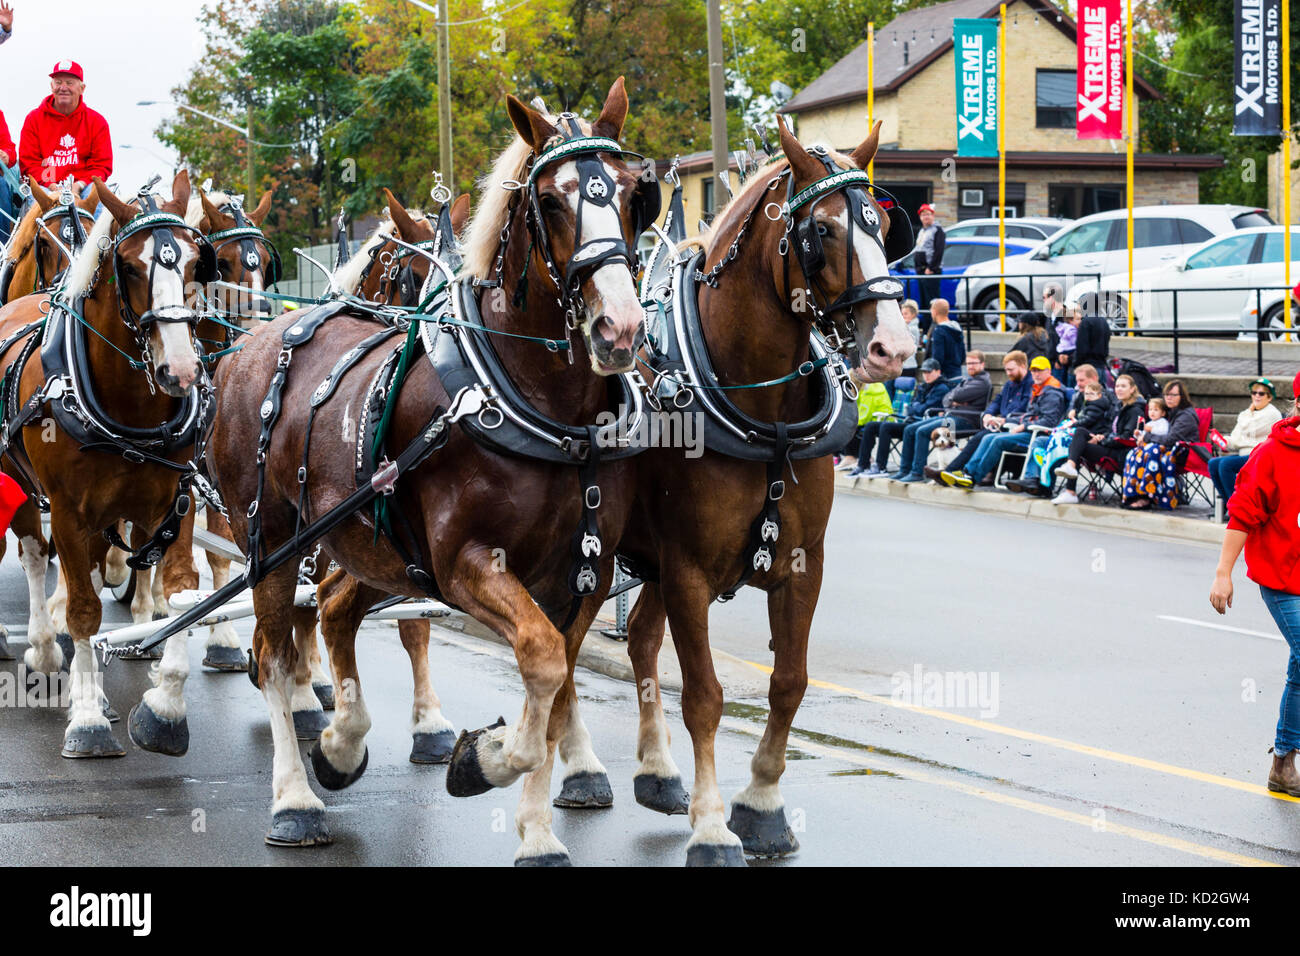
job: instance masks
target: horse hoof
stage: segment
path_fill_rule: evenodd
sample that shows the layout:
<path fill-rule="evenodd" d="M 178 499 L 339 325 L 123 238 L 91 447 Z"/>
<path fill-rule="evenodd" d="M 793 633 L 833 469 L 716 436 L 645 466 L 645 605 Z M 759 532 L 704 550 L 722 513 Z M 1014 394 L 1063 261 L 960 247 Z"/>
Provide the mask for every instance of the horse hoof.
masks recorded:
<path fill-rule="evenodd" d="M 349 773 L 339 771 L 331 764 L 322 749 L 318 740 L 311 749 L 310 756 L 313 770 L 318 781 L 325 788 L 331 790 L 341 790 L 349 786 L 363 775 L 368 764 L 368 747 L 364 752 L 361 762 L 355 770 Z"/>
<path fill-rule="evenodd" d="M 120 721 L 120 715 L 105 698 L 102 705 L 102 715 L 111 723 L 115 723 Z"/>
<path fill-rule="evenodd" d="M 178 757 L 184 755 L 188 751 L 189 735 L 186 717 L 173 721 L 159 717 L 143 699 L 129 712 L 128 731 L 131 740 L 143 750 Z"/>
<path fill-rule="evenodd" d="M 243 672 L 248 670 L 248 661 L 240 647 L 218 646 L 207 647 L 202 666 L 221 672 Z"/>
<path fill-rule="evenodd" d="M 571 867 L 572 863 L 568 855 L 564 853 L 546 853 L 538 856 L 518 858 L 514 862 L 514 866 L 519 867 Z"/>
<path fill-rule="evenodd" d="M 312 689 L 320 703 L 323 710 L 327 711 L 331 711 L 335 709 L 335 699 L 333 685 L 330 683 L 312 683 Z"/>
<path fill-rule="evenodd" d="M 639 774 L 634 777 L 634 795 L 638 804 L 667 815 L 684 815 L 688 813 L 690 798 L 682 783 L 680 776 L 660 777 L 648 774 Z"/>
<path fill-rule="evenodd" d="M 688 847 L 686 867 L 743 867 L 747 866 L 744 856 L 744 852 L 741 846 L 729 844 L 723 845 L 698 844 Z"/>
<path fill-rule="evenodd" d="M 155 622 L 165 620 L 170 616 L 167 612 L 155 610 L 152 615 L 152 620 Z"/>
<path fill-rule="evenodd" d="M 57 633 L 55 639 L 63 654 L 63 661 L 59 670 L 70 673 L 70 664 L 73 658 L 75 649 L 73 640 L 69 634 L 65 633 Z"/>
<path fill-rule="evenodd" d="M 0 632 L 0 661 L 10 661 L 16 659 L 7 642 L 7 634 Z"/>
<path fill-rule="evenodd" d="M 562 791 L 553 801 L 554 807 L 587 809 L 606 808 L 613 806 L 613 796 L 608 777 L 603 772 L 580 772 L 567 777 L 563 781 Z"/>
<path fill-rule="evenodd" d="M 325 819 L 324 808 L 280 810 L 273 815 L 272 825 L 264 840 L 270 846 L 291 847 L 324 846 L 332 843 L 332 838 Z"/>
<path fill-rule="evenodd" d="M 165 641 L 148 649 L 143 651 L 131 650 L 126 651 L 121 654 L 119 659 L 129 661 L 153 661 L 162 659 L 164 652 Z"/>
<path fill-rule="evenodd" d="M 760 811 L 744 805 L 733 803 L 727 827 L 741 839 L 745 853 L 761 857 L 781 857 L 798 851 L 799 844 L 788 824 L 783 807 L 770 811 Z"/>
<path fill-rule="evenodd" d="M 114 737 L 109 727 L 91 726 L 89 727 L 69 728 L 66 733 L 62 756 L 66 758 L 96 758 L 119 757 L 126 755 L 125 749 Z"/>
<path fill-rule="evenodd" d="M 419 732 L 413 734 L 413 744 L 410 756 L 410 762 L 418 764 L 444 764 L 450 762 L 456 742 L 456 736 L 452 730 L 443 730 L 435 733 Z"/>
<path fill-rule="evenodd" d="M 322 711 L 294 711 L 293 720 L 296 737 L 300 740 L 316 740 L 329 724 L 329 720 Z"/>
<path fill-rule="evenodd" d="M 480 738 L 488 731 L 504 725 L 504 718 L 499 718 L 497 723 L 478 730 L 462 732 L 457 740 L 450 759 L 446 779 L 446 786 L 450 795 L 458 797 L 467 797 L 480 794 L 494 788 L 483 773 L 477 754 L 477 745 Z"/>
<path fill-rule="evenodd" d="M 250 680 L 254 687 L 260 690 L 259 673 L 257 660 L 251 648 L 247 651 L 247 672 Z"/>

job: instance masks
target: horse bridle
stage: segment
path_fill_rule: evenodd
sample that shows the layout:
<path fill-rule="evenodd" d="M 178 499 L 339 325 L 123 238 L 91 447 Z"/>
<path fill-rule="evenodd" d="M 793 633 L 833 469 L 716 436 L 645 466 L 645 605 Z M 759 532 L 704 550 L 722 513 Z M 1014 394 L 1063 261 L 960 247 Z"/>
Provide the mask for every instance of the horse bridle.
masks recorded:
<path fill-rule="evenodd" d="M 241 198 L 233 197 L 218 208 L 220 212 L 234 219 L 236 225 L 232 228 L 211 233 L 206 237 L 217 257 L 228 244 L 239 243 L 241 272 L 237 279 L 233 279 L 231 284 L 239 285 L 247 274 L 263 269 L 264 288 L 268 289 L 279 281 L 282 276 L 282 260 L 277 248 L 266 236 L 262 230 L 246 216 Z M 257 248 L 258 241 L 266 249 L 268 260 L 264 265 L 262 257 Z"/>
<path fill-rule="evenodd" d="M 634 230 L 637 237 L 658 217 L 661 198 L 652 162 L 640 154 L 625 149 L 613 138 L 584 135 L 575 113 L 565 112 L 557 117 L 558 136 L 542 153 L 529 156 L 527 180 L 523 183 L 505 183 L 506 188 L 526 192 L 527 209 L 524 217 L 533 243 L 541 255 L 549 277 L 556 289 L 556 302 L 565 313 L 567 330 L 577 329 L 584 304 L 580 285 L 596 271 L 611 262 L 621 262 L 636 279 L 638 259 L 622 235 L 583 241 L 583 215 L 586 205 L 610 208 L 616 195 L 615 184 L 597 154 L 604 152 L 641 158 L 643 166 L 633 198 Z M 563 270 L 556 264 L 537 189 L 538 180 L 544 168 L 574 157 L 578 176 L 574 251 Z M 496 260 L 496 282 L 500 286 L 514 203 L 512 199 Z M 516 306 L 523 304 L 529 261 L 518 279 L 514 299 Z"/>
<path fill-rule="evenodd" d="M 57 230 L 64 249 L 58 249 L 60 256 L 66 251 L 74 253 L 88 242 L 88 232 L 82 220 L 94 223 L 93 213 L 76 206 L 71 190 L 61 191 L 59 204 L 42 214 L 33 239 L 33 252 L 35 256 L 36 268 L 34 291 L 52 287 L 58 283 L 71 264 L 71 258 L 65 267 L 51 278 L 49 282 L 45 282 L 41 253 L 43 237 L 47 230 L 52 234 L 54 230 L 51 225 L 56 219 L 64 219 L 63 225 Z M 52 241 L 47 238 L 44 242 Z"/>

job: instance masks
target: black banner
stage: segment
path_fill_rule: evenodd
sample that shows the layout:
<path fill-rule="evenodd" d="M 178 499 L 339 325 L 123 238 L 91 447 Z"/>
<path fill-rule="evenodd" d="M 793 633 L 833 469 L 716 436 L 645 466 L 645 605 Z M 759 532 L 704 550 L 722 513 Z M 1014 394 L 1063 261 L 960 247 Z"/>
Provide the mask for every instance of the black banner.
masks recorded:
<path fill-rule="evenodd" d="M 1280 0 L 1234 0 L 1234 135 L 1279 135 L 1281 131 L 1281 31 Z"/>

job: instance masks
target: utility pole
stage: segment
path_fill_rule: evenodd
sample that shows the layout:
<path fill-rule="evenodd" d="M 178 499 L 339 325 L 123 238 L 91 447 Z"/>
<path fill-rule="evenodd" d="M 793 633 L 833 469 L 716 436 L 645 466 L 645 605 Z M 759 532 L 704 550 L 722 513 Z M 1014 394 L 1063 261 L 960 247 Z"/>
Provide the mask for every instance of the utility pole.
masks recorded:
<path fill-rule="evenodd" d="M 439 101 L 439 135 L 440 169 L 444 182 L 454 195 L 456 191 L 453 178 L 450 88 L 449 40 L 449 21 L 447 0 L 438 0 L 438 27 L 437 46 Z"/>
<path fill-rule="evenodd" d="M 728 169 L 728 144 L 724 84 L 723 50 L 720 5 L 720 0 L 708 0 L 707 14 L 711 133 L 715 184 L 713 192 L 715 210 L 724 202 L 725 191 L 724 178 Z"/>
<path fill-rule="evenodd" d="M 248 189 L 246 201 L 246 207 L 251 209 L 257 205 L 256 192 L 256 184 L 254 160 L 253 125 L 253 108 L 250 100 L 247 109 L 246 129 L 248 134 L 246 138 L 247 150 L 247 171 Z"/>

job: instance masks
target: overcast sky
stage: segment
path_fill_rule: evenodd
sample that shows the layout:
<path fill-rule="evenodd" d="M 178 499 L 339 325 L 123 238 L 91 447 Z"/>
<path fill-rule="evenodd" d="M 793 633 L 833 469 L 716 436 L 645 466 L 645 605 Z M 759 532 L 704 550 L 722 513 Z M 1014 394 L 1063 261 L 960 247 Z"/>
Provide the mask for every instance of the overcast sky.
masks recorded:
<path fill-rule="evenodd" d="M 114 149 L 113 177 L 122 189 L 133 192 L 155 173 L 169 175 L 175 154 L 153 137 L 153 130 L 172 108 L 137 106 L 141 99 L 170 100 L 169 89 L 183 81 L 205 46 L 197 19 L 205 0 L 8 0 L 14 11 L 14 34 L 0 49 L 0 106 L 14 141 L 18 141 L 25 116 L 50 92 L 48 74 L 57 59 L 74 59 L 84 67 L 86 84 L 85 103 L 105 116 L 110 127 Z"/>

